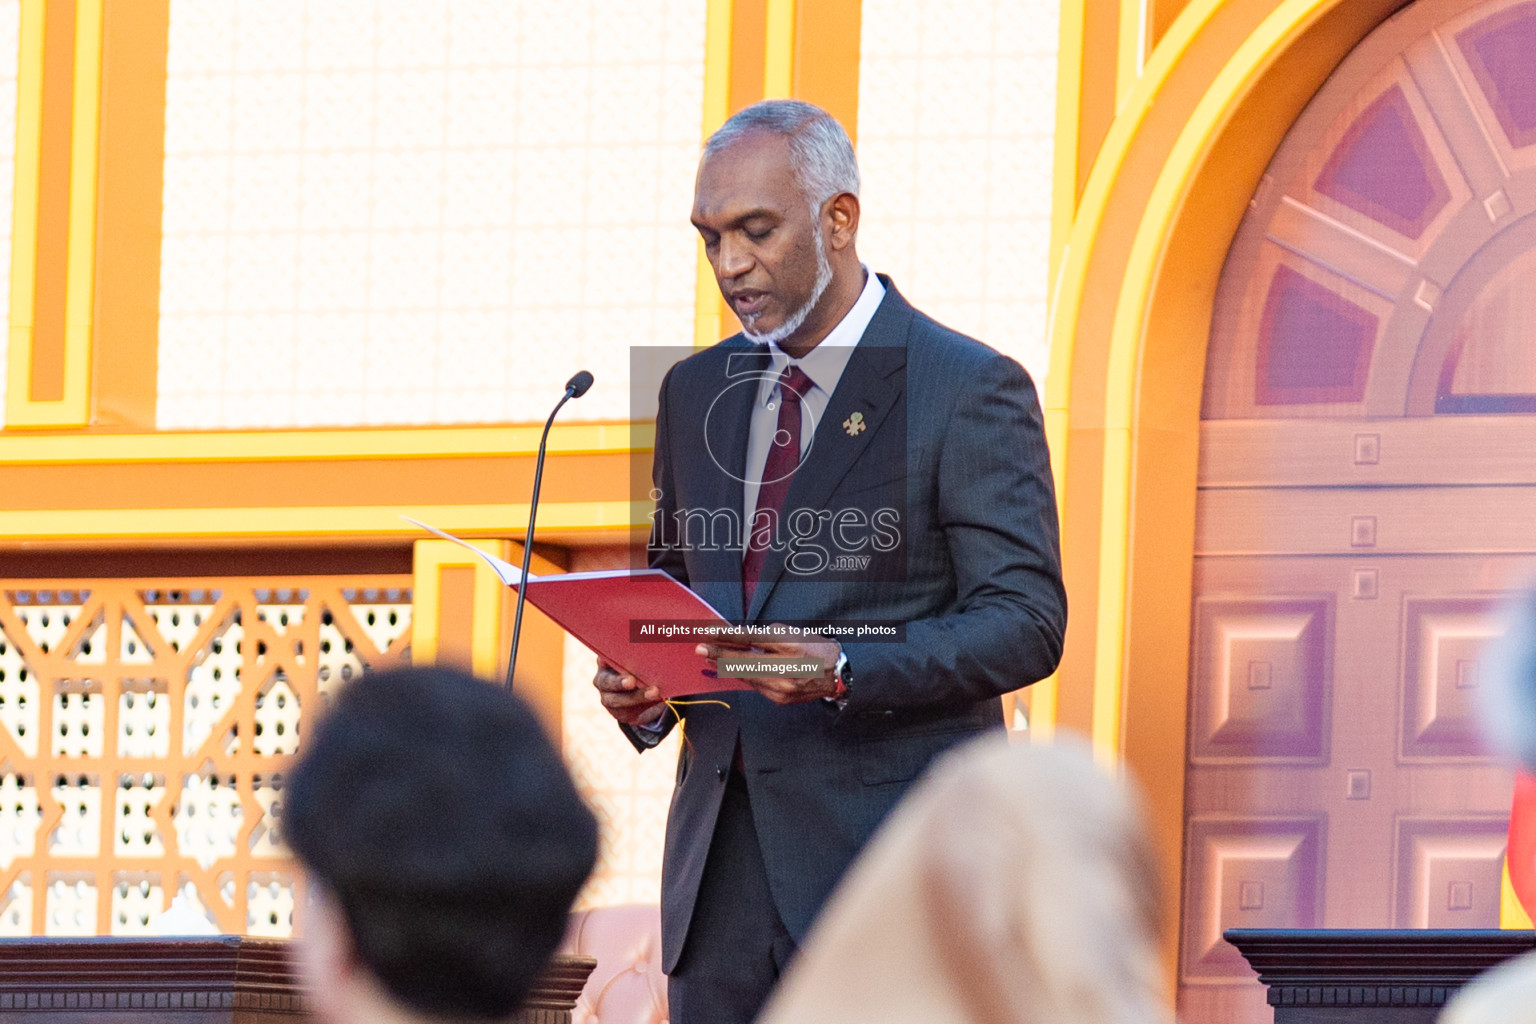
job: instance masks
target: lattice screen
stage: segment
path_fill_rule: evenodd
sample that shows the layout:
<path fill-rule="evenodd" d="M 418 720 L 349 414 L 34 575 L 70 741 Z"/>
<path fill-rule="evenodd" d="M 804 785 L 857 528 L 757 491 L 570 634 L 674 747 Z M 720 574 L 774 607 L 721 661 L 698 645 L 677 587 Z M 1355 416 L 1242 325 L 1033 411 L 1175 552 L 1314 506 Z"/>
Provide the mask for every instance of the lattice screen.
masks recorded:
<path fill-rule="evenodd" d="M 0 581 L 0 935 L 142 935 L 177 892 L 224 932 L 271 936 L 290 935 L 299 882 L 273 823 L 281 803 L 283 766 L 301 742 L 303 720 L 338 684 L 365 669 L 409 662 L 410 577 L 81 581 Z"/>
<path fill-rule="evenodd" d="M 580 908 L 629 903 L 658 903 L 666 820 L 675 779 L 680 734 L 676 730 L 657 748 L 638 756 L 597 699 L 591 683 L 597 667 L 595 656 L 572 637 L 565 637 L 562 727 L 566 760 L 602 826 L 598 865 L 577 903 Z"/>

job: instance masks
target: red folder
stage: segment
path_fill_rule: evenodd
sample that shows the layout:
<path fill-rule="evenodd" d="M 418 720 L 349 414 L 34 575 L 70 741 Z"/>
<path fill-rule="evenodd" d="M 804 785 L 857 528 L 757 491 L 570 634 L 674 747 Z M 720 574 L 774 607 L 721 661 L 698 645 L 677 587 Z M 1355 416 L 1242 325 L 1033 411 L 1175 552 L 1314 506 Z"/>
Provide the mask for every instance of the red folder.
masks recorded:
<path fill-rule="evenodd" d="M 664 700 L 713 691 L 750 689 L 742 679 L 719 679 L 695 649 L 701 641 L 697 627 L 728 623 L 706 602 L 661 569 L 646 569 L 572 573 L 528 578 L 526 599 L 607 662 L 658 688 Z M 682 636 L 676 639 L 636 636 L 642 630 L 659 631 L 682 624 Z"/>
<path fill-rule="evenodd" d="M 659 689 L 664 700 L 711 692 L 751 689 L 742 679 L 718 679 L 695 649 L 700 641 L 698 629 L 729 624 L 713 607 L 661 569 L 623 569 L 527 577 L 527 600 L 608 663 Z M 506 585 L 516 589 L 520 584 L 521 569 L 458 538 L 409 517 L 402 517 L 438 536 L 463 546 L 483 559 Z M 678 639 L 667 639 L 662 631 L 671 624 L 687 624 Z M 643 634 L 647 626 L 653 627 L 651 636 Z"/>

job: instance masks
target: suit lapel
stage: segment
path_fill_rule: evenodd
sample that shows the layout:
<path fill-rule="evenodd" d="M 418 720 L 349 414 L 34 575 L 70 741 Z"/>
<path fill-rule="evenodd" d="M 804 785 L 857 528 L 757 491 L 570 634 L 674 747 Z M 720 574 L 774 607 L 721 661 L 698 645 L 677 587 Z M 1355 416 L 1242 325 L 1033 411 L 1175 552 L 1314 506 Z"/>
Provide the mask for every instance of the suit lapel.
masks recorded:
<path fill-rule="evenodd" d="M 888 278 L 881 276 L 887 292 L 848 363 L 813 436 L 812 445 L 793 480 L 785 501 L 786 516 L 798 509 L 822 509 L 882 427 L 888 413 L 904 391 L 907 340 L 913 312 Z M 777 549 L 768 553 L 747 619 L 755 619 L 785 569 L 785 550 Z M 846 426 L 855 412 L 861 414 L 865 428 L 850 435 Z M 780 533 L 787 536 L 787 524 L 781 516 Z"/>
<path fill-rule="evenodd" d="M 697 508 L 704 510 L 728 510 L 738 521 L 743 514 L 745 461 L 751 412 L 761 374 L 771 366 L 767 350 L 744 342 L 725 350 L 717 389 L 700 397 L 703 404 L 698 408 L 706 450 L 693 456 L 704 461 L 704 482 L 699 486 Z M 697 578 L 715 583 L 718 590 L 709 600 L 728 620 L 742 620 L 742 548 L 701 549 L 695 554 L 698 567 Z"/>

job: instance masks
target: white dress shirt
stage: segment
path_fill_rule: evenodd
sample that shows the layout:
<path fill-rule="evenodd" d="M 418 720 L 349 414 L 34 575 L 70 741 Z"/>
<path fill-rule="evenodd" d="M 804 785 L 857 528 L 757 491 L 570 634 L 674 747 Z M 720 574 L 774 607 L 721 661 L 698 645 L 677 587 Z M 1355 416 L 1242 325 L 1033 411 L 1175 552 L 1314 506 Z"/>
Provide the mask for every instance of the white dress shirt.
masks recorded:
<path fill-rule="evenodd" d="M 815 431 L 855 347 L 860 342 L 886 291 L 876 275 L 864 266 L 866 281 L 859 297 L 846 315 L 819 344 L 799 360 L 792 359 L 777 343 L 770 343 L 771 368 L 762 376 L 750 420 L 745 463 L 743 505 L 744 539 L 750 535 L 763 474 L 778 425 L 779 378 L 789 365 L 797 365 L 814 385 L 801 398 L 801 421 L 800 444 L 802 461 L 813 442 Z"/>

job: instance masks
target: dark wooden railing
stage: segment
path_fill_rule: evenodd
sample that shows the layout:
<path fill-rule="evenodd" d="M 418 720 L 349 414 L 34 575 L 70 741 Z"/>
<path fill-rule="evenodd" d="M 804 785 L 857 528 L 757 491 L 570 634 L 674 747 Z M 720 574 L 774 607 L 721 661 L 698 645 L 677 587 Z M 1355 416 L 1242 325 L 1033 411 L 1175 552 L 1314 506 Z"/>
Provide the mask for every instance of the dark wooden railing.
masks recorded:
<path fill-rule="evenodd" d="M 96 938 L 38 938 L 0 939 L 0 1020 L 10 1024 L 281 1024 L 293 1024 L 310 1019 L 290 966 L 288 943 L 282 941 L 225 936 L 181 939 Z M 577 997 L 596 961 L 583 957 L 556 957 L 515 1020 L 520 1024 L 568 1024 Z"/>
<path fill-rule="evenodd" d="M 1486 969 L 1536 947 L 1536 932 L 1508 930 L 1298 930 L 1232 929 L 1224 937 L 1241 952 L 1268 988 L 1267 1001 L 1275 1009 L 1275 1024 L 1433 1024 L 1440 1011 L 1461 986 Z"/>

